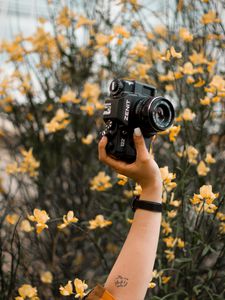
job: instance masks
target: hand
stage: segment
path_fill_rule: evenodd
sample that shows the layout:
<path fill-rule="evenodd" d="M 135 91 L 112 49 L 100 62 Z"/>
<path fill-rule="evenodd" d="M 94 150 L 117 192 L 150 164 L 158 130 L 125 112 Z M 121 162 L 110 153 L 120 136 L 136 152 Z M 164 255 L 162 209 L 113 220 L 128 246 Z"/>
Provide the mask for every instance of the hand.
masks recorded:
<path fill-rule="evenodd" d="M 160 171 L 158 165 L 149 153 L 146 147 L 144 139 L 141 132 L 140 128 L 136 128 L 134 132 L 134 142 L 137 154 L 136 161 L 131 164 L 121 161 L 116 160 L 111 157 L 107 155 L 105 147 L 107 143 L 107 137 L 105 136 L 100 140 L 99 145 L 99 160 L 100 160 L 114 169 L 116 172 L 131 178 L 142 186 L 142 194 L 140 199 L 146 199 L 148 197 L 161 199 L 162 189 L 162 181 Z"/>

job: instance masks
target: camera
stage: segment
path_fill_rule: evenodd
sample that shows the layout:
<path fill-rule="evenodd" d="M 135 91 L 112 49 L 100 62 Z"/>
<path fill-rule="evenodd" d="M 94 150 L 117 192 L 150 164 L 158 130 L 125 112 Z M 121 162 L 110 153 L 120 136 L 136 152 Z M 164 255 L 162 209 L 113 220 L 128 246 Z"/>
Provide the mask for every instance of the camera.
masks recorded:
<path fill-rule="evenodd" d="M 103 114 L 103 119 L 105 123 L 105 128 L 100 134 L 108 136 L 108 142 L 106 146 L 106 153 L 116 159 L 131 163 L 136 160 L 136 152 L 133 139 L 134 128 L 140 127 L 145 141 L 146 146 L 149 150 L 151 139 L 157 132 L 165 130 L 171 126 L 174 119 L 175 113 L 172 103 L 166 98 L 159 96 L 156 97 L 156 89 L 148 84 L 144 84 L 134 80 L 114 79 L 111 83 L 109 88 L 110 92 L 110 97 L 105 102 L 105 106 Z"/>

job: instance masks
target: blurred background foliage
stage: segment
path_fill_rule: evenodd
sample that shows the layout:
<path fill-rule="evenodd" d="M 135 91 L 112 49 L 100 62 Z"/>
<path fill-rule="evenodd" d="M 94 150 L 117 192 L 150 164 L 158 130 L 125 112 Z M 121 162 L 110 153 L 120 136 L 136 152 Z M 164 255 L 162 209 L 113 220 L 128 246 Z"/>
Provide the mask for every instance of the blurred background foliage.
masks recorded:
<path fill-rule="evenodd" d="M 104 101 L 108 94 L 108 85 L 113 78 L 128 78 L 154 85 L 159 93 L 171 99 L 176 108 L 176 118 L 173 127 L 157 136 L 153 151 L 161 170 L 164 187 L 163 197 L 164 209 L 160 240 L 153 276 L 145 299 L 225 299 L 225 260 L 224 151 L 225 45 L 224 2 L 217 0 L 183 0 L 154 2 L 133 0 L 48 1 L 47 17 L 39 17 L 35 33 L 28 36 L 19 33 L 12 41 L 0 40 L 0 51 L 5 60 L 1 70 L 0 93 L 1 142 L 0 249 L 0 299 L 52 299 L 63 299 L 67 282 L 76 278 L 84 279 L 90 289 L 97 283 L 103 284 L 122 246 L 131 225 L 133 215 L 130 206 L 132 195 L 140 193 L 140 187 L 109 169 L 98 161 L 97 147 L 99 131 L 103 128 L 102 113 Z M 82 297 L 82 292 L 73 291 Z"/>

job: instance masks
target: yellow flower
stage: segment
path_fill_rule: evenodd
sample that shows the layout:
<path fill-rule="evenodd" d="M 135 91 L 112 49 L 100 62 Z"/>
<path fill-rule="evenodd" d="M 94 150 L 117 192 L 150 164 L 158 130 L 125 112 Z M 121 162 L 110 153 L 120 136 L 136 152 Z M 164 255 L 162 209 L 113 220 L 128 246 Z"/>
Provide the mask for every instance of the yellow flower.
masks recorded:
<path fill-rule="evenodd" d="M 175 245 L 177 241 L 177 239 L 175 239 L 171 236 L 170 236 L 166 238 L 163 238 L 164 243 L 165 242 L 167 247 L 169 248 L 173 248 Z"/>
<path fill-rule="evenodd" d="M 117 174 L 117 178 L 119 179 L 117 183 L 117 184 L 121 185 L 125 185 L 127 183 L 128 179 L 129 178 L 121 174 Z"/>
<path fill-rule="evenodd" d="M 34 226 L 33 228 L 28 220 L 23 220 L 20 225 L 20 230 L 26 232 L 30 232 L 34 230 Z"/>
<path fill-rule="evenodd" d="M 2 42 L 1 46 L 2 50 L 6 51 L 10 58 L 10 61 L 15 62 L 23 62 L 24 58 L 26 54 L 25 50 L 22 44 L 23 40 L 24 40 L 22 36 L 19 35 L 15 37 L 15 39 L 11 42 L 5 42 L 7 41 Z"/>
<path fill-rule="evenodd" d="M 132 224 L 133 223 L 133 219 L 128 218 L 126 219 L 129 224 Z"/>
<path fill-rule="evenodd" d="M 90 182 L 91 186 L 91 190 L 104 191 L 109 188 L 113 186 L 112 185 L 110 182 L 110 176 L 106 175 L 106 173 L 102 171 L 100 171 Z"/>
<path fill-rule="evenodd" d="M 191 111 L 191 109 L 187 108 L 185 108 L 183 113 L 182 116 L 183 120 L 187 121 L 191 121 L 195 118 L 196 114 Z"/>
<path fill-rule="evenodd" d="M 146 34 L 148 39 L 150 40 L 154 40 L 154 34 L 151 32 L 147 32 Z"/>
<path fill-rule="evenodd" d="M 178 238 L 177 242 L 177 246 L 180 248 L 184 248 L 185 244 L 185 242 L 180 238 Z"/>
<path fill-rule="evenodd" d="M 188 76 L 186 80 L 187 83 L 190 84 L 194 83 L 195 81 L 194 77 L 192 76 Z"/>
<path fill-rule="evenodd" d="M 213 203 L 214 199 L 218 197 L 219 195 L 219 193 L 214 194 L 212 191 L 212 186 L 210 185 L 203 185 L 200 189 L 200 194 L 194 194 L 194 197 L 191 199 L 190 200 L 193 205 L 198 205 L 200 206 L 196 207 L 195 208 L 198 213 L 201 210 L 203 210 L 207 212 L 208 213 L 214 213 L 217 208 L 218 207 L 214 204 Z"/>
<path fill-rule="evenodd" d="M 166 257 L 169 262 L 173 261 L 175 258 L 175 256 L 174 251 L 170 250 L 165 250 L 164 252 L 166 253 Z"/>
<path fill-rule="evenodd" d="M 97 45 L 97 46 L 95 47 L 100 48 L 104 46 L 110 42 L 113 38 L 113 36 L 111 35 L 105 35 L 101 33 L 97 33 L 95 37 Z"/>
<path fill-rule="evenodd" d="M 84 282 L 86 281 L 81 281 L 81 280 L 77 278 L 74 280 L 74 284 L 76 292 L 75 298 L 79 298 L 80 297 L 81 299 L 87 294 L 83 292 L 88 288 L 88 285 Z"/>
<path fill-rule="evenodd" d="M 162 283 L 164 284 L 168 283 L 171 278 L 171 276 L 162 276 Z"/>
<path fill-rule="evenodd" d="M 59 290 L 61 295 L 66 296 L 72 295 L 73 294 L 73 290 L 72 281 L 68 281 L 68 283 L 63 287 L 64 286 L 60 286 Z"/>
<path fill-rule="evenodd" d="M 44 228 L 48 228 L 48 225 L 44 224 L 50 219 L 49 217 L 45 210 L 40 210 L 35 208 L 33 212 L 33 215 L 29 215 L 28 218 L 29 220 L 33 222 L 37 222 L 36 226 L 36 230 L 39 235 L 43 230 Z"/>
<path fill-rule="evenodd" d="M 93 25 L 96 21 L 95 20 L 91 20 L 83 16 L 79 16 L 79 17 L 76 24 L 76 28 L 78 28 L 85 25 L 85 26 L 89 26 Z"/>
<path fill-rule="evenodd" d="M 205 83 L 205 81 L 201 78 L 199 78 L 199 81 L 194 84 L 194 87 L 202 87 Z"/>
<path fill-rule="evenodd" d="M 193 38 L 193 35 L 189 32 L 187 28 L 180 28 L 179 33 L 180 38 L 182 39 L 186 42 L 192 42 Z"/>
<path fill-rule="evenodd" d="M 200 104 L 205 105 L 209 105 L 211 101 L 209 97 L 205 96 L 205 98 L 204 99 L 200 99 Z"/>
<path fill-rule="evenodd" d="M 167 28 L 163 25 L 158 25 L 154 27 L 154 32 L 161 37 L 166 37 L 167 33 Z"/>
<path fill-rule="evenodd" d="M 188 75 L 192 75 L 196 72 L 195 71 L 191 62 L 186 62 L 183 67 L 183 73 Z"/>
<path fill-rule="evenodd" d="M 211 203 L 207 204 L 209 203 L 201 203 L 200 206 L 203 206 L 204 204 L 204 211 L 206 211 L 208 213 L 212 213 L 213 214 L 218 208 L 215 204 Z"/>
<path fill-rule="evenodd" d="M 18 172 L 19 168 L 18 167 L 18 163 L 16 162 L 9 164 L 6 166 L 6 172 L 9 174 L 14 174 Z"/>
<path fill-rule="evenodd" d="M 219 193 L 216 193 L 216 194 L 212 192 L 212 185 L 203 185 L 200 189 L 200 195 L 202 198 L 203 200 L 203 198 L 207 199 L 208 198 L 213 199 L 213 200 L 219 196 Z"/>
<path fill-rule="evenodd" d="M 72 19 L 75 15 L 75 13 L 70 10 L 67 6 L 64 6 L 60 12 L 56 20 L 56 21 L 59 26 L 62 26 L 67 28 L 71 26 L 71 23 Z"/>
<path fill-rule="evenodd" d="M 91 229 L 95 229 L 99 227 L 102 228 L 108 226 L 112 224 L 112 221 L 105 220 L 103 215 L 97 215 L 94 220 L 90 220 L 89 223 L 90 224 L 88 228 Z"/>
<path fill-rule="evenodd" d="M 181 203 L 182 202 L 178 200 L 174 200 L 174 193 L 171 193 L 171 196 L 169 204 L 175 207 L 179 207 Z"/>
<path fill-rule="evenodd" d="M 170 49 L 171 56 L 175 58 L 182 58 L 182 53 L 180 52 L 176 52 L 175 48 L 172 46 Z"/>
<path fill-rule="evenodd" d="M 160 168 L 161 175 L 163 182 L 164 185 L 167 191 L 170 191 L 176 187 L 176 183 L 171 181 L 176 178 L 176 174 L 174 173 L 169 173 L 168 166 L 164 166 L 166 167 Z"/>
<path fill-rule="evenodd" d="M 30 151 L 22 150 L 21 151 L 21 152 L 23 156 L 23 160 L 20 165 L 19 169 L 18 167 L 18 172 L 24 173 L 28 173 L 31 177 L 36 177 L 38 174 L 37 169 L 39 168 L 40 164 L 34 157 L 32 151 L 33 151 L 32 148 L 28 150 Z"/>
<path fill-rule="evenodd" d="M 180 131 L 181 127 L 180 125 L 176 126 L 173 126 L 168 129 L 169 133 L 169 137 L 170 141 L 174 142 L 176 139 Z"/>
<path fill-rule="evenodd" d="M 141 194 L 142 190 L 141 186 L 140 185 L 136 183 L 135 188 L 134 192 L 133 190 L 133 195 L 138 196 Z"/>
<path fill-rule="evenodd" d="M 92 134 L 88 134 L 87 136 L 82 138 L 82 143 L 88 145 L 92 143 L 94 139 L 94 136 Z"/>
<path fill-rule="evenodd" d="M 6 221 L 10 224 L 12 225 L 16 224 L 19 219 L 19 215 L 15 214 L 10 215 L 9 213 L 6 217 Z"/>
<path fill-rule="evenodd" d="M 132 56 L 143 57 L 144 57 L 148 49 L 147 46 L 146 47 L 143 43 L 139 42 L 129 51 L 129 53 L 128 54 Z"/>
<path fill-rule="evenodd" d="M 37 297 L 37 289 L 36 287 L 32 287 L 32 286 L 28 284 L 25 284 L 21 286 L 18 290 L 19 295 L 23 298 L 21 299 L 25 299 L 26 297 L 30 298 Z"/>
<path fill-rule="evenodd" d="M 49 123 L 46 123 L 45 126 L 47 129 L 49 133 L 55 132 L 60 130 L 65 129 L 70 122 L 71 121 L 67 119 L 69 115 L 66 113 L 65 113 L 63 109 L 58 109 L 56 112 L 56 114 Z"/>
<path fill-rule="evenodd" d="M 70 90 L 68 91 L 62 95 L 60 99 L 59 100 L 60 103 L 66 103 L 71 102 L 75 104 L 80 103 L 80 99 L 77 99 L 75 93 L 72 91 Z"/>
<path fill-rule="evenodd" d="M 170 51 L 168 49 L 165 54 L 166 55 L 162 55 L 161 58 L 163 61 L 170 61 L 171 55 Z"/>
<path fill-rule="evenodd" d="M 48 104 L 46 108 L 45 107 L 45 111 L 49 112 L 53 110 L 54 106 L 52 104 Z"/>
<path fill-rule="evenodd" d="M 159 80 L 163 82 L 166 81 L 174 81 L 175 79 L 174 73 L 171 71 L 170 71 L 165 75 L 159 75 Z"/>
<path fill-rule="evenodd" d="M 171 84 L 169 84 L 165 86 L 166 91 L 174 91 L 174 86 Z"/>
<path fill-rule="evenodd" d="M 140 77 L 142 79 L 147 79 L 148 77 L 148 73 L 147 75 L 148 70 L 152 67 L 151 66 L 150 64 L 143 64 L 139 63 L 139 64 L 134 65 L 134 70 L 130 72 L 134 75 L 131 76 Z"/>
<path fill-rule="evenodd" d="M 120 35 L 125 38 L 129 38 L 130 37 L 130 33 L 122 26 L 115 26 L 114 25 L 113 30 L 116 35 Z"/>
<path fill-rule="evenodd" d="M 72 211 L 68 211 L 67 215 L 64 215 L 63 218 L 63 222 L 65 223 L 60 224 L 56 227 L 58 227 L 58 229 L 63 229 L 69 225 L 70 223 L 74 223 L 78 222 L 78 218 L 74 217 L 74 212 Z"/>
<path fill-rule="evenodd" d="M 88 115 L 91 116 L 94 114 L 95 108 L 94 104 L 93 103 L 89 103 L 91 104 L 88 104 L 81 106 L 80 107 L 81 110 L 87 112 Z"/>
<path fill-rule="evenodd" d="M 202 176 L 206 176 L 207 174 L 210 170 L 210 168 L 208 168 L 204 162 L 205 161 L 200 161 L 200 162 L 197 167 L 197 171 L 198 175 Z"/>
<path fill-rule="evenodd" d="M 210 10 L 210 11 L 207 12 L 209 13 L 204 14 L 201 19 L 201 23 L 206 25 L 207 24 L 214 23 L 218 23 L 222 21 L 218 18 L 217 18 L 216 14 L 218 14 L 214 11 Z"/>
<path fill-rule="evenodd" d="M 214 164 L 216 161 L 212 156 L 210 153 L 207 153 L 205 160 L 206 163 L 210 164 Z"/>
<path fill-rule="evenodd" d="M 221 234 L 225 234 L 225 222 L 221 222 L 219 226 L 219 231 Z"/>
<path fill-rule="evenodd" d="M 201 202 L 201 199 L 198 194 L 194 194 L 193 198 L 190 199 L 191 203 L 195 205 L 198 204 L 202 203 Z"/>
<path fill-rule="evenodd" d="M 132 190 L 124 190 L 123 193 L 126 198 L 132 198 L 133 196 L 134 195 Z"/>
<path fill-rule="evenodd" d="M 203 52 L 198 53 L 195 51 L 193 51 L 193 54 L 189 56 L 190 61 L 195 65 L 203 64 L 207 64 L 207 59 L 205 57 Z"/>
<path fill-rule="evenodd" d="M 168 218 L 174 218 L 177 214 L 177 210 L 170 210 L 172 211 L 167 211 Z"/>
<path fill-rule="evenodd" d="M 176 200 L 172 200 L 168 203 L 171 205 L 175 207 L 179 207 L 181 205 L 181 201 Z"/>
<path fill-rule="evenodd" d="M 156 279 L 162 276 L 163 272 L 164 271 L 159 271 L 159 273 L 156 269 L 154 270 L 153 270 L 152 274 L 152 278 L 156 278 Z"/>
<path fill-rule="evenodd" d="M 211 82 L 209 84 L 209 88 L 205 88 L 205 90 L 206 92 L 215 93 L 217 92 L 218 94 L 219 97 L 221 92 L 222 96 L 225 91 L 225 81 L 222 77 L 218 75 L 214 75 Z"/>
<path fill-rule="evenodd" d="M 154 288 L 156 285 L 156 283 L 152 282 L 150 282 L 148 288 Z"/>
<path fill-rule="evenodd" d="M 221 221 L 225 221 L 225 214 L 220 212 L 217 212 L 216 217 L 218 219 Z"/>
<path fill-rule="evenodd" d="M 161 224 L 163 228 L 162 232 L 166 234 L 167 235 L 170 233 L 172 233 L 172 228 L 171 228 L 169 223 L 164 220 L 163 219 Z"/>
<path fill-rule="evenodd" d="M 100 88 L 98 84 L 86 83 L 85 82 L 84 88 L 81 94 L 82 98 L 87 99 L 87 101 L 95 104 L 97 101 L 99 97 L 100 93 Z"/>
<path fill-rule="evenodd" d="M 198 154 L 198 150 L 192 146 L 188 146 L 187 151 L 188 159 L 189 163 L 193 164 L 197 164 L 197 160 L 196 159 Z"/>
<path fill-rule="evenodd" d="M 221 99 L 222 98 L 218 96 L 214 96 L 213 98 L 212 96 L 212 102 L 215 103 L 219 102 Z"/>
<path fill-rule="evenodd" d="M 40 278 L 43 283 L 52 283 L 53 279 L 53 275 L 52 274 L 50 271 L 48 271 L 41 273 L 41 274 Z"/>

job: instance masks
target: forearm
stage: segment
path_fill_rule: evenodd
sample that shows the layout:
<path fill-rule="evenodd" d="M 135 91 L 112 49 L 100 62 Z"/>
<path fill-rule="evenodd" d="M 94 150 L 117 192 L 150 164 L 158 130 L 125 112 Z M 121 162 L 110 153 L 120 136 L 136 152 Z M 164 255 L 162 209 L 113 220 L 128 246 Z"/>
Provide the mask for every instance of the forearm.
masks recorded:
<path fill-rule="evenodd" d="M 161 219 L 161 213 L 159 213 L 138 209 L 137 209 L 134 215 L 133 223 L 131 227 L 125 242 L 117 259 L 109 275 L 105 284 L 105 288 L 114 296 L 116 300 L 140 300 L 144 299 L 148 286 L 152 276 L 152 272 L 154 264 L 158 242 Z M 140 199 L 161 202 L 161 192 L 159 188 L 156 191 L 152 190 L 151 193 L 148 191 L 143 191 Z"/>

